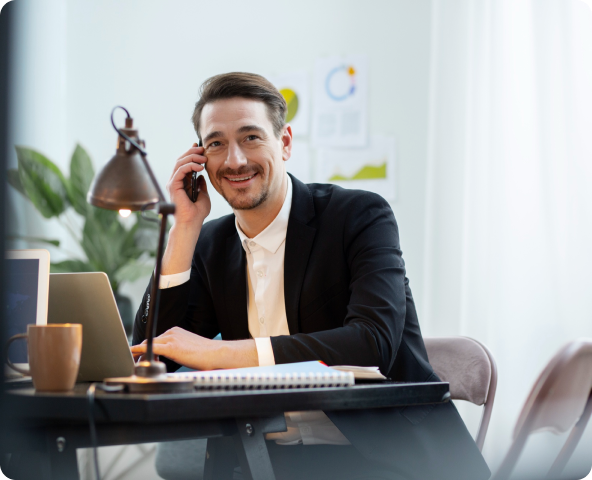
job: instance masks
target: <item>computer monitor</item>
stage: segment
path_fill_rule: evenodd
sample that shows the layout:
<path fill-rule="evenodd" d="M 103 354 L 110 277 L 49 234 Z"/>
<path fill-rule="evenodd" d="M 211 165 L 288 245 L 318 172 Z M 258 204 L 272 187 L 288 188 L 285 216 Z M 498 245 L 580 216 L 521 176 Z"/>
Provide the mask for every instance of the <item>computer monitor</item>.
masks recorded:
<path fill-rule="evenodd" d="M 14 335 L 27 332 L 27 324 L 46 325 L 47 321 L 50 263 L 50 255 L 48 251 L 43 249 L 33 250 L 7 250 L 5 256 L 5 265 L 6 269 L 5 278 L 5 334 L 7 339 Z M 10 361 L 27 368 L 28 359 L 27 354 L 27 343 L 22 341 L 12 343 L 8 353 Z"/>

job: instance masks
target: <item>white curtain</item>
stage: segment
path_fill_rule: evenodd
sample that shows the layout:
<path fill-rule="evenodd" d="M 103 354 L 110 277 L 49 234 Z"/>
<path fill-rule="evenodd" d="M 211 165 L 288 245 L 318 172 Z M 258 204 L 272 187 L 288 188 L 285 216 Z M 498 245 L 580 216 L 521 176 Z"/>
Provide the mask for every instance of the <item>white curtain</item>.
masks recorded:
<path fill-rule="evenodd" d="M 498 395 L 485 450 L 486 459 L 495 468 L 507 450 L 516 419 L 533 382 L 546 363 L 566 341 L 579 337 L 592 337 L 592 11 L 580 0 L 433 0 L 426 229 L 425 278 L 424 294 L 420 307 L 425 335 L 468 335 L 485 343 L 496 357 L 499 369 Z M 544 442 L 557 446 L 557 439 Z"/>

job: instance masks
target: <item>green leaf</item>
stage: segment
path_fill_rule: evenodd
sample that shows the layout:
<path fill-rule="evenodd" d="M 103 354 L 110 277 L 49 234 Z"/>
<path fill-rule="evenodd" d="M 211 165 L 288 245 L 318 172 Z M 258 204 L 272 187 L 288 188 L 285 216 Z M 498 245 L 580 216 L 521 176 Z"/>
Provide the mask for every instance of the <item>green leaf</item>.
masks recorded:
<path fill-rule="evenodd" d="M 154 268 L 154 263 L 151 259 L 143 258 L 139 259 L 131 259 L 118 270 L 115 275 L 115 278 L 118 283 L 126 282 L 132 282 L 144 277 L 148 280 Z"/>
<path fill-rule="evenodd" d="M 127 230 L 121 246 L 122 250 L 122 256 L 129 259 L 135 259 L 139 258 L 143 251 L 138 247 L 136 240 L 136 233 L 140 224 L 137 222 L 128 230 Z"/>
<path fill-rule="evenodd" d="M 137 223 L 138 227 L 135 233 L 135 244 L 142 252 L 148 252 L 151 256 L 155 257 L 156 253 L 160 228 L 160 220 L 157 215 L 152 215 L 151 212 L 144 212 L 144 217 L 140 214 L 137 215 Z M 168 233 L 172 224 L 168 219 L 166 230 Z M 167 235 L 165 235 L 165 246 L 166 244 L 166 239 Z"/>
<path fill-rule="evenodd" d="M 93 217 L 93 221 L 98 222 L 103 228 L 108 229 L 112 228 L 113 224 L 120 224 L 120 217 L 117 211 L 104 209 L 97 207 L 88 204 L 87 212 L 86 217 Z"/>
<path fill-rule="evenodd" d="M 89 204 L 86 199 L 87 194 L 94 175 L 94 171 L 91 160 L 84 148 L 77 144 L 71 158 L 70 169 L 70 177 L 68 193 L 69 200 L 76 212 L 81 215 L 86 216 Z"/>
<path fill-rule="evenodd" d="M 9 169 L 7 172 L 7 179 L 9 184 L 27 198 L 27 195 L 22 184 L 20 180 L 19 174 L 17 169 Z"/>
<path fill-rule="evenodd" d="M 59 215 L 64 212 L 68 205 L 67 193 L 68 187 L 68 183 L 62 173 L 56 165 L 40 153 L 28 148 L 16 146 L 19 167 L 18 169 L 20 181 L 28 197 L 40 213 L 46 218 L 51 218 Z"/>
<path fill-rule="evenodd" d="M 111 278 L 117 269 L 121 267 L 129 258 L 123 254 L 125 250 L 124 246 L 126 242 L 126 231 L 117 218 L 117 214 L 115 211 L 115 217 L 111 218 L 104 215 L 105 211 L 97 208 L 93 208 L 88 211 L 91 213 L 87 216 L 83 230 L 83 234 L 81 245 L 89 261 L 96 270 L 105 272 Z"/>
<path fill-rule="evenodd" d="M 11 235 L 6 238 L 10 240 L 22 240 L 33 243 L 40 243 L 49 244 L 58 247 L 60 246 L 60 241 L 53 239 L 47 239 L 39 237 L 24 236 L 16 235 Z"/>
<path fill-rule="evenodd" d="M 90 272 L 95 271 L 91 265 L 87 262 L 79 260 L 64 260 L 66 261 L 51 263 L 50 269 L 50 273 L 60 273 L 83 272 Z"/>

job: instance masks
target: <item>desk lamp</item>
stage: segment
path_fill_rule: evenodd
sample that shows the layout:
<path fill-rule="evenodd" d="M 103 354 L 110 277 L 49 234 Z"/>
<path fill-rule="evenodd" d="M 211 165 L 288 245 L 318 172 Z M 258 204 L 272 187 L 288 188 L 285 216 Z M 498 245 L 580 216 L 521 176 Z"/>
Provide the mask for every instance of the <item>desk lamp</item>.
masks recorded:
<path fill-rule="evenodd" d="M 105 383 L 112 385 L 123 385 L 127 391 L 139 393 L 158 392 L 185 392 L 193 390 L 193 381 L 167 378 L 165 364 L 155 360 L 153 349 L 153 339 L 156 333 L 160 289 L 159 288 L 165 235 L 168 215 L 175 214 L 175 204 L 167 203 L 146 158 L 145 142 L 139 138 L 138 132 L 133 126 L 133 121 L 127 109 L 118 105 L 111 113 L 111 123 L 118 134 L 117 149 L 115 155 L 95 177 L 88 193 L 87 200 L 91 205 L 110 210 L 119 210 L 122 216 L 127 216 L 132 211 L 144 210 L 148 208 L 157 208 L 160 220 L 160 226 L 155 269 L 148 305 L 148 315 L 146 329 L 147 350 L 144 361 L 138 362 L 135 366 L 134 376 L 105 379 Z M 118 107 L 126 112 L 125 127 L 120 129 L 115 125 L 113 116 Z"/>

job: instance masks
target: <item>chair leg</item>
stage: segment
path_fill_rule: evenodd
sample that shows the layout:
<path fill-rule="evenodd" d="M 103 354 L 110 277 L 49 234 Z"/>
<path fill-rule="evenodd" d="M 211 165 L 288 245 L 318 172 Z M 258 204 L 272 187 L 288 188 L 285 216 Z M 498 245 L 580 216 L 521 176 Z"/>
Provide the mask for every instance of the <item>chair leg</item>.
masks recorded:
<path fill-rule="evenodd" d="M 508 480 L 525 446 L 528 436 L 520 433 L 514 442 L 513 442 L 502 463 L 496 472 L 491 478 L 491 480 Z"/>
<path fill-rule="evenodd" d="M 546 479 L 549 480 L 559 478 L 561 474 L 575 450 L 586 428 L 588 422 L 592 414 L 592 392 L 591 394 L 582 415 L 573 428 L 561 451 L 547 474 Z"/>

